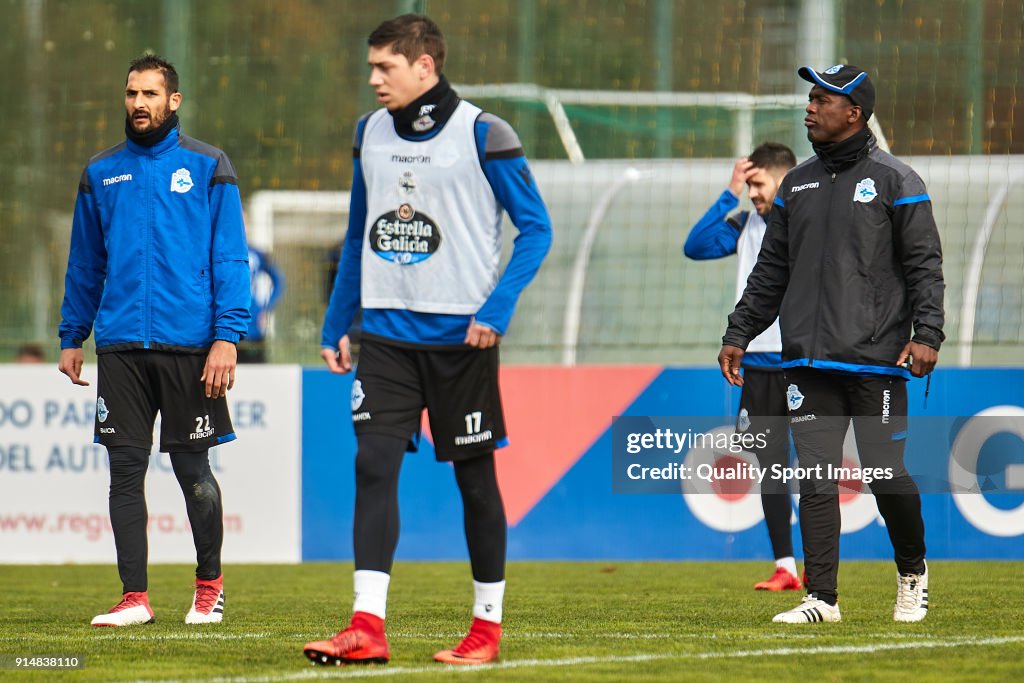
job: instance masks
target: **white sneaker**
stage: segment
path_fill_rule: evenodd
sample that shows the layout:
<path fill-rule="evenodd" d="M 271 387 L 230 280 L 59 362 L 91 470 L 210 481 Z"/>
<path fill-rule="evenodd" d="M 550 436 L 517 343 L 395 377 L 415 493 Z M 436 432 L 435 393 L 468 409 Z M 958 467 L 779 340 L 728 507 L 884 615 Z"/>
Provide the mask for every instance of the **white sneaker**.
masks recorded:
<path fill-rule="evenodd" d="M 197 624 L 218 623 L 222 622 L 225 600 L 225 595 L 223 589 L 223 577 L 221 576 L 214 580 L 208 581 L 197 579 L 192 607 L 185 618 L 185 624 Z"/>
<path fill-rule="evenodd" d="M 774 615 L 773 623 L 783 623 L 798 624 L 824 622 L 841 622 L 841 616 L 838 604 L 833 606 L 817 598 L 812 593 L 802 599 L 801 604 L 790 610 Z"/>
<path fill-rule="evenodd" d="M 119 627 L 146 624 L 155 622 L 154 614 L 148 602 L 148 596 L 146 592 L 129 592 L 124 594 L 122 600 L 106 614 L 98 615 L 92 619 L 91 625 L 95 627 Z"/>
<path fill-rule="evenodd" d="M 920 622 L 927 616 L 928 606 L 928 575 L 927 564 L 922 574 L 910 574 L 906 575 L 897 573 L 897 595 L 893 613 L 894 620 L 898 622 Z"/>

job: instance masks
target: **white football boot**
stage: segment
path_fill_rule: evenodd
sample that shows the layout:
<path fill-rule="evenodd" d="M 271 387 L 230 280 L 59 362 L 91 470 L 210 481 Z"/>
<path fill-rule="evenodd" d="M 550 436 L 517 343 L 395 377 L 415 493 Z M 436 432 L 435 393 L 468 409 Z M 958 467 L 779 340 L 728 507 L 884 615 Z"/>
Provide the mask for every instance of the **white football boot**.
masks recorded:
<path fill-rule="evenodd" d="M 801 604 L 790 610 L 778 614 L 773 617 L 773 623 L 779 623 L 800 624 L 826 622 L 841 622 L 841 614 L 838 605 L 831 605 L 819 599 L 813 594 L 809 594 L 802 599 Z"/>
<path fill-rule="evenodd" d="M 898 622 L 920 622 L 927 616 L 928 606 L 928 576 L 927 563 L 922 574 L 903 574 L 897 573 L 897 594 L 893 614 L 894 620 Z"/>

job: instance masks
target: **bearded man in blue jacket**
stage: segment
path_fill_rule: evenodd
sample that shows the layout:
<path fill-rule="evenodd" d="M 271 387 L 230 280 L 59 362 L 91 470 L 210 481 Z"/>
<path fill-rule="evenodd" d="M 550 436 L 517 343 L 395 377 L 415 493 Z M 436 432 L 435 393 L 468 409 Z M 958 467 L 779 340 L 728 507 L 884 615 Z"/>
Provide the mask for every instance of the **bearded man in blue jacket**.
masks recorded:
<path fill-rule="evenodd" d="M 108 448 L 110 467 L 109 509 L 123 591 L 123 599 L 108 612 L 93 618 L 92 626 L 129 626 L 154 621 L 147 593 L 147 511 L 144 490 L 156 413 L 161 413 L 160 451 L 167 452 L 184 495 L 197 553 L 196 590 L 186 624 L 220 623 L 225 602 L 220 558 L 223 535 L 221 492 L 209 466 L 208 448 L 235 439 L 225 395 L 233 385 L 237 354 L 236 346 L 248 327 L 250 299 L 248 255 L 236 174 L 225 152 L 181 134 L 176 112 L 183 101 L 174 65 L 155 55 L 144 55 L 131 62 L 125 85 L 126 140 L 92 157 L 83 172 L 76 201 L 60 328 L 61 352 L 59 368 L 75 385 L 89 385 L 82 377 L 83 343 L 94 329 L 99 371 L 94 439 Z"/>

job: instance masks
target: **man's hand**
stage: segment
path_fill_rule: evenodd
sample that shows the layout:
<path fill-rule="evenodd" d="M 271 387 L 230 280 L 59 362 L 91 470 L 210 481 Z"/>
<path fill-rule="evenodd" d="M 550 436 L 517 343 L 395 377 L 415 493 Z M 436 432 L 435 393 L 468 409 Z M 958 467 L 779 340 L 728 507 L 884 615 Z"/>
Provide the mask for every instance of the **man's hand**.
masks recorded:
<path fill-rule="evenodd" d="M 89 382 L 82 379 L 80 377 L 84 362 L 83 348 L 66 348 L 61 350 L 59 365 L 58 367 L 61 372 L 69 377 L 73 384 L 81 386 L 89 386 Z"/>
<path fill-rule="evenodd" d="M 910 369 L 911 374 L 915 377 L 922 377 L 931 373 L 937 363 L 938 357 L 938 351 L 926 345 L 911 341 L 904 346 L 897 361 L 897 365 L 902 367 L 909 356 L 913 360 Z"/>
<path fill-rule="evenodd" d="M 338 341 L 337 351 L 329 348 L 321 348 L 321 355 L 327 364 L 332 373 L 341 374 L 345 374 L 351 371 L 352 365 L 349 336 L 345 335 Z"/>
<path fill-rule="evenodd" d="M 744 382 L 740 370 L 742 359 L 744 355 L 744 350 L 738 347 L 727 345 L 723 345 L 721 350 L 718 356 L 718 360 L 723 377 L 732 385 L 742 387 Z"/>
<path fill-rule="evenodd" d="M 472 319 L 468 328 L 464 343 L 472 347 L 479 349 L 486 349 L 495 346 L 500 342 L 501 336 L 491 328 L 480 324 L 475 323 L 475 319 Z"/>
<path fill-rule="evenodd" d="M 227 391 L 233 387 L 235 370 L 237 361 L 237 352 L 236 347 L 233 343 L 222 340 L 215 340 L 208 353 L 202 376 L 200 381 L 205 383 L 205 397 L 216 399 L 226 395 Z"/>
<path fill-rule="evenodd" d="M 729 185 L 729 189 L 732 194 L 738 198 L 742 197 L 745 186 L 747 182 L 757 171 L 752 162 L 745 157 L 738 160 L 735 165 Z"/>

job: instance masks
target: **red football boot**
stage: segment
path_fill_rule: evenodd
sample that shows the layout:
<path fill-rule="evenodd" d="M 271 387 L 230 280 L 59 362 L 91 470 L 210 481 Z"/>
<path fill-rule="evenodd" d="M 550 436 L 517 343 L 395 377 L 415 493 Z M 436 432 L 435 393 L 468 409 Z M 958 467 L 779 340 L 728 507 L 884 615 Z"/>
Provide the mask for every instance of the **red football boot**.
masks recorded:
<path fill-rule="evenodd" d="M 778 567 L 770 579 L 756 583 L 754 587 L 757 590 L 781 591 L 786 590 L 800 590 L 804 587 L 799 578 L 795 576 L 782 567 Z"/>
<path fill-rule="evenodd" d="M 453 649 L 440 651 L 433 656 L 436 661 L 449 664 L 482 664 L 497 660 L 501 636 L 501 624 L 474 618 L 468 635 Z"/>
<path fill-rule="evenodd" d="M 147 591 L 141 592 L 128 592 L 123 594 L 122 600 L 107 613 L 98 615 L 92 619 L 91 625 L 95 627 L 119 627 L 154 623 L 155 619 L 154 614 L 149 604 Z"/>
<path fill-rule="evenodd" d="M 350 625 L 329 640 L 311 642 L 304 646 L 304 653 L 314 664 L 339 666 L 345 664 L 386 664 L 389 660 L 389 650 L 384 627 L 384 620 L 374 615 L 364 612 L 354 612 Z"/>
<path fill-rule="evenodd" d="M 223 588 L 223 574 L 213 580 L 203 580 L 197 578 L 195 582 L 196 586 L 193 603 L 185 618 L 185 624 L 196 624 L 221 623 L 225 606 L 225 594 Z"/>

